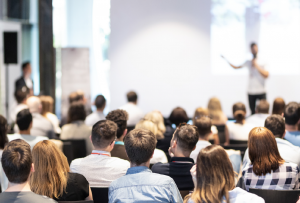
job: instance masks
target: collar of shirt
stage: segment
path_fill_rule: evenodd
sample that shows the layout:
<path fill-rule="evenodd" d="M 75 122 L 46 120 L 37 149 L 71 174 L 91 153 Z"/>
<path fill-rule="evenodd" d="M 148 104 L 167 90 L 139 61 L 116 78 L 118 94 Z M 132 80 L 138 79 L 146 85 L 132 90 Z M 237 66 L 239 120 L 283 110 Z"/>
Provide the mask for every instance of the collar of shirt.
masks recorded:
<path fill-rule="evenodd" d="M 93 150 L 92 153 L 92 155 L 103 155 L 111 157 L 111 156 L 110 152 L 95 150 Z"/>
<path fill-rule="evenodd" d="M 194 160 L 192 158 L 186 157 L 172 157 L 170 161 L 172 162 L 179 163 L 189 163 L 194 164 Z"/>
<path fill-rule="evenodd" d="M 126 175 L 141 173 L 152 173 L 152 172 L 148 167 L 142 166 L 135 166 L 137 167 L 132 167 L 128 169 Z"/>
<path fill-rule="evenodd" d="M 122 141 L 115 141 L 115 145 L 124 145 L 124 142 Z"/>

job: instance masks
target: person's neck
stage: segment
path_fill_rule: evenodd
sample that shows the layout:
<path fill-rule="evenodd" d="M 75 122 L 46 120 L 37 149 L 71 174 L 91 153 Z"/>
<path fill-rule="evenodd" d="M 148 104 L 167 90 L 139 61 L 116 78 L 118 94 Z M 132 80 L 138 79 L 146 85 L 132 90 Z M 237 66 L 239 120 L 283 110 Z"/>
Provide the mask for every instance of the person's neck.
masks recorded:
<path fill-rule="evenodd" d="M 20 130 L 19 133 L 25 135 L 30 135 L 30 129 L 26 129 L 28 130 Z"/>
<path fill-rule="evenodd" d="M 209 135 L 211 134 L 207 134 L 207 135 L 201 137 L 200 136 L 198 140 L 201 141 L 208 141 L 209 139 Z"/>
<path fill-rule="evenodd" d="M 117 138 L 116 141 L 123 142 L 123 137 L 121 138 Z"/>
<path fill-rule="evenodd" d="M 150 166 L 150 158 L 148 161 L 138 165 L 134 163 L 130 162 L 130 167 L 132 168 L 133 167 L 144 166 L 149 168 Z"/>
<path fill-rule="evenodd" d="M 246 120 L 245 122 L 245 119 L 238 121 L 237 119 L 235 123 L 240 124 L 245 124 Z"/>
<path fill-rule="evenodd" d="M 97 112 L 103 113 L 103 110 L 105 109 L 97 109 Z"/>
<path fill-rule="evenodd" d="M 17 183 L 13 183 L 9 182 L 8 185 L 7 191 L 6 189 L 5 192 L 19 192 L 19 191 L 23 192 L 27 192 L 31 191 L 30 186 L 28 181 L 24 182 L 26 183 L 20 183 L 22 184 Z"/>
<path fill-rule="evenodd" d="M 298 131 L 298 126 L 297 125 L 299 124 L 294 125 L 290 125 L 286 124 L 285 125 L 286 130 L 290 132 L 294 131 Z"/>
<path fill-rule="evenodd" d="M 176 149 L 174 153 L 174 157 L 190 157 L 191 152 L 186 152 L 180 149 Z"/>
<path fill-rule="evenodd" d="M 135 105 L 137 105 L 137 102 L 128 102 Z"/>
<path fill-rule="evenodd" d="M 94 150 L 99 151 L 111 152 L 112 149 L 108 146 L 107 148 L 96 148 L 96 146 Z"/>

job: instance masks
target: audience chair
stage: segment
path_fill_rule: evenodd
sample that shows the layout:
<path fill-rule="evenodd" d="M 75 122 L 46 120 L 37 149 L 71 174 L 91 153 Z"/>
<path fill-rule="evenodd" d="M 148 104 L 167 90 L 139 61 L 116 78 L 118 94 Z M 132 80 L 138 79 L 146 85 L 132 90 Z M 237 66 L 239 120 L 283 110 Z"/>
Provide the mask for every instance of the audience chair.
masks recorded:
<path fill-rule="evenodd" d="M 108 203 L 109 201 L 108 196 L 109 188 L 98 188 L 92 187 L 91 189 L 92 191 L 94 203 Z"/>
<path fill-rule="evenodd" d="M 226 142 L 225 131 L 225 125 L 215 125 L 218 131 L 219 142 L 220 144 L 224 144 Z"/>
<path fill-rule="evenodd" d="M 226 150 L 231 149 L 235 150 L 239 150 L 241 153 L 241 155 L 242 161 L 246 150 L 248 147 L 248 145 L 246 144 L 229 144 L 231 145 L 223 146 L 222 144 L 222 147 Z"/>
<path fill-rule="evenodd" d="M 92 200 L 84 200 L 80 201 L 58 201 L 58 203 L 94 203 L 94 201 Z"/>
<path fill-rule="evenodd" d="M 251 189 L 250 187 L 249 192 L 257 195 L 261 197 L 265 200 L 265 203 L 285 203 L 283 202 L 290 203 L 295 203 L 298 201 L 300 194 L 300 190 L 273 190 L 255 189 Z"/>
<path fill-rule="evenodd" d="M 248 141 L 240 140 L 230 140 L 230 144 L 242 144 L 247 145 L 248 143 Z"/>
<path fill-rule="evenodd" d="M 63 144 L 63 152 L 67 158 L 70 165 L 71 161 L 78 158 L 82 158 L 86 156 L 86 145 L 85 140 L 62 140 Z"/>

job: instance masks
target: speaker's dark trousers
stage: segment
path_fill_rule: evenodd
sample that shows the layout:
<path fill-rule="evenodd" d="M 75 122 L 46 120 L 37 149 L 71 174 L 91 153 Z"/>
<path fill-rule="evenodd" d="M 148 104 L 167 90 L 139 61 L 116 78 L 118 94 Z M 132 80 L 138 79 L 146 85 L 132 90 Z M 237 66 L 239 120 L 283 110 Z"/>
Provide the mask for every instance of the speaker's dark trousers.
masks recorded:
<path fill-rule="evenodd" d="M 252 95 L 248 94 L 249 105 L 251 110 L 251 114 L 255 114 L 256 106 L 256 101 L 259 100 L 266 99 L 266 93 L 262 94 Z"/>

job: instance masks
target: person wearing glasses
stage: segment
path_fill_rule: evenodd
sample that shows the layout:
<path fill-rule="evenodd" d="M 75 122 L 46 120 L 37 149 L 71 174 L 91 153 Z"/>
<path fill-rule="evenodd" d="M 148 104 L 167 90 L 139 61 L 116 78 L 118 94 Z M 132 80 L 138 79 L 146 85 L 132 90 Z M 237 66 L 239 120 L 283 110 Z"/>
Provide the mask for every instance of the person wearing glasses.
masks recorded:
<path fill-rule="evenodd" d="M 111 152 L 114 147 L 118 128 L 117 124 L 112 121 L 108 120 L 102 120 L 93 125 L 91 136 L 90 138 L 94 147 L 94 149 L 91 154 L 84 158 L 75 159 L 71 162 L 70 167 L 71 172 L 82 174 L 88 181 L 91 187 L 104 188 L 108 188 L 111 182 L 121 177 L 126 174 L 128 168 L 130 168 L 130 163 L 126 160 L 121 159 L 116 157 L 111 157 Z"/>

